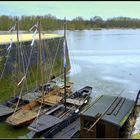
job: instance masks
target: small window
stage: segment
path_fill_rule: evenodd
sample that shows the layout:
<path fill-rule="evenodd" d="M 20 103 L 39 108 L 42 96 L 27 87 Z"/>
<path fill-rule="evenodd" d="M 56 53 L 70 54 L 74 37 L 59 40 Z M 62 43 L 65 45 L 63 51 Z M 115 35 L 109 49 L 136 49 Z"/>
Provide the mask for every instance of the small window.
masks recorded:
<path fill-rule="evenodd" d="M 93 122 L 88 120 L 84 120 L 84 128 L 89 129 L 93 124 Z"/>

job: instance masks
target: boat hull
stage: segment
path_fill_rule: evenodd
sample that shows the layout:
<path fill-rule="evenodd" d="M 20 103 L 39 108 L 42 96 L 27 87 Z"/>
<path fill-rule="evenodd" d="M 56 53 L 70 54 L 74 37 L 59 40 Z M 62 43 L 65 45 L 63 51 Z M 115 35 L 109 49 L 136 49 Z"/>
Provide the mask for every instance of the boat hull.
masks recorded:
<path fill-rule="evenodd" d="M 17 123 L 10 122 L 6 120 L 6 123 L 8 123 L 8 125 L 15 127 L 24 126 L 22 125 L 27 125 L 33 122 L 35 118 L 32 119 L 25 122 L 16 124 Z"/>
<path fill-rule="evenodd" d="M 68 98 L 74 99 L 72 100 L 79 98 L 77 99 L 81 99 L 83 100 L 82 103 L 78 104 L 77 102 L 79 101 L 76 101 L 77 104 L 75 104 L 75 102 L 70 103 L 72 104 L 72 106 L 78 105 L 76 106 L 78 107 L 73 109 L 67 106 L 67 110 L 66 112 L 64 111 L 63 112 L 58 118 L 56 117 L 56 120 L 53 122 L 50 121 L 50 123 L 48 122 L 49 123 L 44 123 L 43 124 L 44 120 L 45 117 L 47 121 L 47 117 L 51 117 L 49 118 L 48 119 L 55 117 L 54 112 L 57 111 L 57 113 L 55 114 L 60 114 L 60 109 L 63 110 L 61 109 L 65 110 L 64 106 L 62 106 L 53 112 L 54 113 L 49 115 L 43 114 L 38 118 L 38 120 L 40 128 L 36 129 L 37 125 L 38 124 L 34 121 L 29 125 L 28 129 L 32 131 L 36 132 L 36 135 L 40 135 L 42 133 L 47 131 L 52 128 L 56 125 L 62 122 L 63 125 L 63 121 L 65 122 L 64 120 L 67 120 L 66 123 L 68 120 L 74 118 L 72 117 L 73 115 L 77 117 L 79 113 L 88 102 L 90 98 L 90 95 L 92 91 L 92 87 L 89 87 L 87 86 L 83 88 L 76 92 L 70 97 Z M 57 121 L 60 117 L 61 118 L 61 122 Z M 77 108 L 80 111 L 76 112 Z M 84 101 L 87 100 L 87 101 L 85 104 Z M 53 123 L 56 122 L 58 123 Z M 63 103 L 61 104 L 63 105 Z M 55 115 L 57 116 L 59 115 Z"/>
<path fill-rule="evenodd" d="M 11 108 L 4 105 L 0 105 L 0 120 L 4 120 L 5 119 L 9 116 L 14 112 L 14 109 Z"/>
<path fill-rule="evenodd" d="M 7 118 L 6 122 L 11 125 L 14 126 L 19 126 L 27 124 L 30 124 L 38 115 L 38 113 L 40 109 L 40 106 L 41 104 L 46 107 L 40 112 L 39 116 L 44 113 L 49 111 L 50 108 L 58 104 L 61 100 L 63 96 L 61 97 L 58 95 L 63 88 L 64 87 L 59 87 L 51 91 L 46 95 L 45 95 L 42 97 L 33 101 L 26 105 L 22 107 L 21 108 L 19 111 L 15 112 L 16 113 Z M 48 103 L 53 103 L 50 105 L 51 104 L 46 104 L 45 100 L 44 98 L 49 96 L 51 100 L 51 96 L 52 97 L 56 97 L 52 99 L 57 99 L 57 100 L 55 103 L 54 100 Z M 68 83 L 68 86 L 69 90 L 71 89 L 72 85 L 72 83 Z"/>
<path fill-rule="evenodd" d="M 11 113 L 4 115 L 0 116 L 0 121 L 6 120 L 6 118 L 10 116 L 12 113 Z"/>

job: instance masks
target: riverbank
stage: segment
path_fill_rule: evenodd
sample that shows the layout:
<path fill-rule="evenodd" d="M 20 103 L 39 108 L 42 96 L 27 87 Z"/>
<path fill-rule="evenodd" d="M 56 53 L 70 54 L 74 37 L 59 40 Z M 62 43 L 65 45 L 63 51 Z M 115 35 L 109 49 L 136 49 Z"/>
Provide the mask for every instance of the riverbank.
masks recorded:
<path fill-rule="evenodd" d="M 133 129 L 132 136 L 133 139 L 140 139 L 140 106 L 138 106 L 137 109 L 137 118 Z"/>
<path fill-rule="evenodd" d="M 118 27 L 115 27 L 101 28 L 100 27 L 96 28 L 92 27 L 94 28 L 85 28 L 81 29 L 69 28 L 66 30 L 71 31 L 79 31 L 77 30 L 81 31 L 88 30 L 90 31 L 91 30 L 95 31 L 93 30 L 116 30 L 114 29 L 123 30 L 132 30 L 130 29 L 135 30 L 140 29 L 140 28 L 132 27 L 127 28 L 129 27 L 120 27 L 122 28 Z M 57 30 L 48 30 L 50 29 L 42 31 L 44 33 L 53 33 L 55 31 L 59 31 Z M 20 30 L 19 33 L 23 34 L 28 33 L 30 33 L 26 30 Z M 8 31 L 2 30 L 0 30 L 0 34 L 8 34 Z M 13 30 L 13 34 L 16 34 L 15 30 L 14 32 Z"/>

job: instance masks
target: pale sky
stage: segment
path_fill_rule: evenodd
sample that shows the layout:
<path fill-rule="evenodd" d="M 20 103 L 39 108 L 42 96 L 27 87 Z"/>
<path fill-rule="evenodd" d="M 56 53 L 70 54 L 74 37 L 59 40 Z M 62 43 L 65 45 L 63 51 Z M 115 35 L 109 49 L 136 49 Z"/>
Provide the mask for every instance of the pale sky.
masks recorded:
<path fill-rule="evenodd" d="M 90 19 L 90 17 L 99 16 L 100 16 L 104 19 L 121 16 L 136 18 L 140 18 L 140 2 L 138 1 L 105 1 L 107 2 L 101 1 L 63 1 L 65 2 L 59 1 L 12 1 L 0 1 L 0 15 L 9 15 L 13 16 L 30 15 L 45 15 L 50 14 L 57 17 L 62 19 L 65 17 L 68 19 L 72 19 L 78 16 L 82 16 L 85 19 Z"/>

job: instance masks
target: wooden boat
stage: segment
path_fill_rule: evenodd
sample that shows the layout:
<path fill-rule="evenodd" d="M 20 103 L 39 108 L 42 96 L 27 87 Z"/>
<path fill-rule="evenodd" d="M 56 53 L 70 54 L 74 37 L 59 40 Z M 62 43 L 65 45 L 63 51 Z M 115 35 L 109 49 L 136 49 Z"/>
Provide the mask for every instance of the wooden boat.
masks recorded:
<path fill-rule="evenodd" d="M 83 96 L 85 96 L 84 104 L 84 106 L 82 104 L 82 107 L 78 108 L 80 109 L 75 110 L 75 112 L 70 115 L 65 119 L 59 123 L 48 129 L 41 134 L 41 138 L 45 139 L 48 138 L 63 138 L 61 139 L 68 138 L 72 138 L 80 129 L 80 120 L 79 122 L 80 113 L 82 110 L 85 105 L 86 103 L 87 105 L 87 99 L 89 98 L 90 94 L 91 93 L 86 91 L 88 90 L 85 90 L 85 95 L 84 94 L 83 92 Z M 77 98 L 80 96 L 77 94 L 75 94 L 72 98 L 72 99 Z M 76 99 L 74 102 L 69 101 L 71 100 L 67 100 L 67 101 L 78 105 Z M 35 134 L 31 136 L 37 136 L 37 134 L 35 135 Z M 89 88 L 91 87 L 87 87 L 87 89 Z M 81 101 L 79 105 L 82 103 Z"/>
<path fill-rule="evenodd" d="M 0 120 L 6 119 L 6 117 L 7 117 L 13 113 L 14 111 L 14 109 L 1 104 L 0 107 Z"/>
<path fill-rule="evenodd" d="M 47 138 L 51 138 L 68 139 L 73 138 L 73 137 L 80 129 L 80 121 L 79 114 L 74 114 L 68 117 L 68 118 L 54 126 L 54 127 L 51 128 L 42 135 L 41 138 L 45 139 Z"/>
<path fill-rule="evenodd" d="M 43 101 L 42 98 L 38 99 L 38 102 L 48 105 L 51 105 L 52 106 L 56 104 L 61 101 L 64 96 L 64 86 L 60 86 L 62 87 L 56 89 L 57 91 L 57 95 L 55 91 L 54 93 L 52 92 L 49 93 L 43 97 Z M 66 86 L 67 90 L 67 96 L 70 96 L 71 92 L 72 85 L 73 83 L 72 82 L 68 82 Z"/>
<path fill-rule="evenodd" d="M 41 97 L 41 98 L 34 100 L 26 105 L 22 107 L 20 107 L 22 108 L 7 118 L 6 122 L 11 125 L 14 126 L 20 126 L 22 125 L 31 123 L 38 115 L 38 112 L 39 114 L 40 115 L 52 109 L 53 106 L 51 105 L 49 105 L 43 102 L 44 98 L 44 96 Z M 60 100 L 60 96 L 59 94 L 63 87 L 57 88 L 56 88 L 48 93 L 51 99 L 51 95 L 56 97 L 56 98 L 58 97 L 57 101 L 55 102 L 54 106 L 60 102 L 61 100 Z M 71 89 L 72 87 L 72 83 L 68 83 L 68 89 Z M 62 100 L 63 98 L 64 97 L 61 97 Z M 39 113 L 39 111 L 40 111 L 42 112 Z"/>
<path fill-rule="evenodd" d="M 18 101 L 19 100 L 19 104 L 17 110 L 22 106 L 30 102 L 22 100 L 21 99 L 20 101 L 17 95 L 16 97 L 12 97 L 6 101 L 2 104 L 0 104 L 0 120 L 4 120 L 5 119 L 13 113 L 14 113 L 16 105 Z"/>
<path fill-rule="evenodd" d="M 37 133 L 34 133 L 34 135 L 39 135 L 43 133 L 45 130 L 45 132 L 49 129 L 55 126 L 55 125 L 60 123 L 69 118 L 75 114 L 79 114 L 79 113 L 88 102 L 90 95 L 92 91 L 92 87 L 87 86 L 77 91 L 70 96 L 66 99 L 66 109 L 65 111 L 65 107 L 62 102 L 59 106 L 59 108 L 55 109 L 50 113 L 48 114 L 47 112 L 41 115 L 29 125 L 28 129 L 33 131 Z"/>
<path fill-rule="evenodd" d="M 5 103 L 0 104 L 0 120 L 4 120 L 5 119 L 13 113 L 14 113 L 15 109 L 17 103 L 19 102 L 17 110 L 18 110 L 23 106 L 34 100 L 35 100 L 41 97 L 42 96 L 42 92 L 41 92 L 43 88 L 46 92 L 45 91 L 46 95 L 48 92 L 52 90 L 58 86 L 62 84 L 61 82 L 57 83 L 57 79 L 54 79 L 48 82 L 49 83 L 44 84 L 42 88 L 38 87 L 34 90 L 30 92 L 24 94 L 21 98 L 20 100 L 19 97 L 19 96 L 12 97 L 4 102 Z"/>
<path fill-rule="evenodd" d="M 41 97 L 42 95 L 42 91 L 46 91 L 45 92 L 46 95 L 47 93 L 60 85 L 62 85 L 62 82 L 61 81 L 57 81 L 59 80 L 55 78 L 55 79 L 52 80 L 44 84 L 42 85 L 44 86 L 39 86 L 30 92 L 29 92 L 25 94 L 21 97 L 22 100 L 27 101 L 29 102 Z"/>

